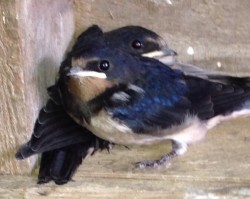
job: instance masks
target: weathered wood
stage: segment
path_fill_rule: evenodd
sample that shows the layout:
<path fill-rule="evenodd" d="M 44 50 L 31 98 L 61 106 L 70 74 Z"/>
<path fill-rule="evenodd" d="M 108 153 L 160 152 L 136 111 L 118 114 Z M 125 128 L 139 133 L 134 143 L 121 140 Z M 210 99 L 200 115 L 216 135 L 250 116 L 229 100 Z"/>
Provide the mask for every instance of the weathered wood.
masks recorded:
<path fill-rule="evenodd" d="M 208 134 L 207 139 L 203 142 L 190 147 L 187 153 L 180 157 L 176 158 L 164 168 L 157 169 L 137 170 L 133 169 L 133 163 L 144 159 L 155 158 L 159 157 L 170 149 L 170 145 L 163 145 L 148 147 L 131 148 L 130 150 L 123 147 L 116 147 L 109 153 L 105 151 L 95 154 L 93 157 L 86 159 L 74 178 L 75 181 L 62 186 L 56 186 L 53 182 L 46 185 L 36 185 L 36 177 L 18 176 L 1 176 L 0 185 L 0 195 L 4 198 L 24 198 L 28 199 L 41 198 L 125 198 L 185 198 L 189 199 L 198 198 L 221 198 L 225 199 L 240 198 L 250 198 L 250 161 L 249 149 L 250 139 L 249 128 L 250 130 L 249 118 L 231 121 L 219 126 Z"/>
<path fill-rule="evenodd" d="M 0 30 L 0 70 L 1 79 L 0 77 L 1 87 L 0 93 L 1 99 L 0 109 L 1 114 L 0 133 L 0 173 L 19 173 L 28 172 L 32 167 L 33 160 L 26 161 L 16 161 L 14 157 L 15 152 L 18 146 L 26 141 L 32 131 L 33 125 L 39 109 L 46 98 L 46 87 L 54 83 L 57 69 L 68 46 L 74 32 L 74 23 L 71 0 L 63 0 L 59 1 L 47 0 L 42 1 L 38 0 L 25 0 L 21 1 L 17 0 L 0 1 L 0 13 L 1 17 Z"/>
<path fill-rule="evenodd" d="M 250 73 L 248 64 L 250 60 L 250 43 L 249 39 L 250 25 L 250 16 L 249 11 L 250 5 L 250 1 L 246 0 L 239 2 L 231 0 L 212 1 L 206 0 L 202 1 L 198 0 L 121 0 L 107 0 L 103 1 L 97 0 L 75 0 L 76 30 L 78 34 L 92 24 L 100 25 L 105 31 L 126 25 L 141 25 L 157 32 L 168 42 L 169 46 L 177 51 L 179 56 L 179 60 L 185 63 L 189 63 L 196 64 L 204 68 L 241 73 L 246 72 Z M 186 52 L 190 45 L 194 50 L 194 55 L 190 55 Z"/>
<path fill-rule="evenodd" d="M 85 161 L 74 178 L 76 181 L 63 186 L 57 186 L 52 183 L 40 186 L 36 185 L 36 176 L 0 176 L 0 198 L 88 198 L 92 197 L 109 198 L 242 198 L 250 198 L 249 118 L 225 123 L 209 133 L 205 141 L 195 146 L 191 146 L 185 155 L 177 158 L 165 168 L 157 170 L 133 170 L 132 163 L 145 159 L 159 157 L 170 149 L 170 145 L 127 149 L 116 147 L 110 154 L 106 152 L 98 153 Z M 56 69 L 68 44 L 73 32 L 72 0 L 21 0 L 0 1 L 0 81 L 1 85 L 0 96 L 1 101 L 0 108 L 1 112 L 0 135 L 0 173 L 6 173 L 27 172 L 31 166 L 31 162 L 20 161 L 16 162 L 13 157 L 16 147 L 25 141 L 31 132 L 33 124 L 39 108 L 43 104 L 45 97 L 45 88 L 53 82 Z M 77 34 L 92 24 L 99 24 L 105 31 L 129 24 L 140 25 L 150 28 L 160 33 L 168 42 L 170 46 L 178 52 L 182 61 L 196 64 L 208 68 L 234 72 L 249 72 L 248 64 L 250 59 L 249 26 L 250 16 L 249 11 L 250 1 L 246 0 L 238 1 L 229 0 L 221 1 L 180 0 L 176 1 L 148 0 L 84 0 L 75 0 L 74 8 Z M 189 46 L 194 47 L 194 55 L 190 56 L 186 51 Z M 221 63 L 221 68 L 217 68 L 217 62 Z"/>

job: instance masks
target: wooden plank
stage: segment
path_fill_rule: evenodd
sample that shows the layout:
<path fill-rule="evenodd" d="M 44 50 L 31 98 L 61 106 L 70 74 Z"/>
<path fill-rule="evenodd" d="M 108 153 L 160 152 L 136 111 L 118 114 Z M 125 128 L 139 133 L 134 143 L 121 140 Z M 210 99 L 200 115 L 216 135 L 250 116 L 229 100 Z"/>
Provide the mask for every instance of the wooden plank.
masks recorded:
<path fill-rule="evenodd" d="M 19 172 L 27 166 L 28 162 L 22 162 L 16 163 L 13 156 L 17 146 L 19 143 L 27 138 L 26 114 L 25 101 L 25 95 L 23 73 L 22 63 L 20 61 L 20 48 L 21 50 L 20 38 L 18 32 L 18 20 L 16 19 L 15 1 L 1 1 L 0 4 L 1 21 L 0 26 L 0 49 L 1 53 L 0 62 L 0 80 L 1 84 L 0 97 L 1 101 L 0 108 L 1 112 L 0 133 L 0 173 L 17 171 Z"/>
<path fill-rule="evenodd" d="M 26 141 L 31 133 L 35 119 L 40 108 L 43 104 L 46 98 L 46 87 L 54 83 L 57 70 L 74 32 L 74 21 L 72 9 L 72 5 L 73 1 L 69 0 L 56 1 L 50 0 L 39 1 L 41 0 L 27 1 L 12 0 L 10 1 L 0 1 L 0 11 L 1 15 L 0 32 L 0 49 L 1 53 L 0 62 L 0 78 L 1 88 L 0 92 L 1 102 L 0 107 L 1 113 L 0 118 L 0 173 L 18 173 L 29 172 L 32 167 L 34 160 L 32 158 L 26 161 L 16 161 L 14 157 L 15 152 L 18 146 Z"/>
<path fill-rule="evenodd" d="M 0 187 L 0 195 L 6 198 L 16 197 L 29 199 L 46 197 L 51 199 L 56 198 L 185 198 L 189 199 L 198 198 L 226 199 L 239 198 L 250 198 L 250 158 L 249 151 L 250 137 L 249 130 L 250 126 L 248 118 L 230 121 L 219 126 L 208 134 L 207 139 L 202 142 L 190 147 L 186 154 L 175 159 L 164 168 L 138 170 L 133 168 L 133 163 L 144 159 L 157 158 L 169 150 L 171 144 L 148 147 L 134 147 L 129 150 L 123 147 L 116 147 L 109 153 L 105 151 L 96 154 L 92 157 L 86 159 L 74 178 L 74 181 L 62 186 L 58 186 L 53 183 L 42 185 L 36 185 L 36 176 L 1 176 Z"/>
<path fill-rule="evenodd" d="M 102 27 L 105 31 L 126 25 L 140 25 L 153 30 L 160 34 L 166 40 L 170 47 L 176 50 L 179 56 L 179 60 L 185 63 L 192 63 L 208 69 L 218 70 L 236 73 L 240 72 L 245 75 L 246 71 L 250 75 L 248 64 L 250 60 L 250 46 L 249 37 L 250 27 L 249 23 L 250 17 L 249 13 L 250 1 L 244 0 L 239 3 L 233 0 L 224 0 L 211 2 L 196 0 L 130 0 L 107 0 L 103 1 L 95 0 L 75 0 L 76 31 L 78 34 L 92 24 L 96 24 Z M 194 50 L 194 55 L 190 55 L 186 52 L 190 45 Z M 222 67 L 216 66 L 219 61 Z"/>
<path fill-rule="evenodd" d="M 0 197 L 5 198 L 98 198 L 221 198 L 250 198 L 250 193 L 249 118 L 225 123 L 209 133 L 205 141 L 189 148 L 187 154 L 177 158 L 165 168 L 142 170 L 134 170 L 132 164 L 140 160 L 159 157 L 170 149 L 170 145 L 135 148 L 128 150 L 118 146 L 109 154 L 105 151 L 87 159 L 74 177 L 75 181 L 63 186 L 57 186 L 52 183 L 45 185 L 36 185 L 36 175 L 31 176 L 1 175 L 0 186 Z M 31 167 L 31 163 L 23 162 L 15 162 L 13 156 L 16 146 L 25 141 L 32 128 L 38 110 L 45 98 L 45 87 L 53 82 L 53 76 L 69 41 L 72 35 L 72 24 L 73 18 L 71 10 L 72 1 L 27 0 L 21 1 L 9 0 L 11 1 L 0 1 L 0 14 L 2 18 L 0 29 L 0 49 L 1 53 L 0 64 L 2 90 L 0 90 L 1 101 L 0 148 L 0 172 L 5 173 L 27 172 Z M 217 61 L 221 62 L 222 67 L 216 69 L 233 72 L 250 71 L 245 63 L 249 63 L 250 45 L 247 39 L 250 30 L 249 21 L 249 0 L 243 0 L 239 3 L 235 1 L 214 1 L 209 3 L 197 0 L 187 1 L 170 1 L 174 4 L 159 0 L 108 0 L 104 1 L 92 0 L 81 1 L 75 0 L 76 29 L 78 33 L 93 24 L 100 24 L 105 31 L 128 24 L 141 25 L 152 29 L 160 33 L 179 54 L 182 61 L 198 64 L 215 70 Z M 185 51 L 191 44 L 195 53 L 192 57 Z"/>

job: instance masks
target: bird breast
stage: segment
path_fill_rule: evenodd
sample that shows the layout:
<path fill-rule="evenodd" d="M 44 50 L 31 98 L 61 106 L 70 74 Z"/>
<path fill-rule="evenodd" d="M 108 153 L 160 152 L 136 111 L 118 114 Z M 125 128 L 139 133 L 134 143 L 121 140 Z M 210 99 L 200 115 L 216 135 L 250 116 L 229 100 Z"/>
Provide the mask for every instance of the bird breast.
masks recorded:
<path fill-rule="evenodd" d="M 191 144 L 201 140 L 205 137 L 207 130 L 206 125 L 196 117 L 188 118 L 180 125 L 165 129 L 159 129 L 154 132 L 140 133 L 133 132 L 133 130 L 121 122 L 114 119 L 112 117 L 109 113 L 103 110 L 91 118 L 90 124 L 86 124 L 87 128 L 99 137 L 100 137 L 113 143 L 125 145 L 148 145 L 155 144 L 163 142 L 167 140 L 174 140 L 183 143 L 187 144 Z"/>
<path fill-rule="evenodd" d="M 90 100 L 94 98 L 102 93 L 108 88 L 112 87 L 113 85 L 114 84 L 109 81 L 104 79 L 92 77 L 78 77 L 72 76 L 68 81 L 68 89 L 70 93 L 81 100 L 85 101 L 85 102 Z"/>

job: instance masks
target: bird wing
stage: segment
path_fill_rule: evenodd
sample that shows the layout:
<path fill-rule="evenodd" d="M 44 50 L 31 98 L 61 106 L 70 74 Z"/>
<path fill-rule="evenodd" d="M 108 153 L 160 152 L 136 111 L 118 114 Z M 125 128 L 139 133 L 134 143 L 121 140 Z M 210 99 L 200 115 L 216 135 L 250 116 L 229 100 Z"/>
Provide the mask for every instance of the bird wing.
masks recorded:
<path fill-rule="evenodd" d="M 250 98 L 249 78 L 241 78 L 225 76 L 219 76 L 211 75 L 211 80 L 185 75 L 176 71 L 173 73 L 168 74 L 166 71 L 162 71 L 162 73 L 154 74 L 154 69 L 143 76 L 144 78 L 134 82 L 135 85 L 143 90 L 140 97 L 133 101 L 134 97 L 126 91 L 122 91 L 131 96 L 130 103 L 122 104 L 110 107 L 107 107 L 113 118 L 120 121 L 138 133 L 143 132 L 151 132 L 157 129 L 168 128 L 182 123 L 186 118 L 189 115 L 197 116 L 199 119 L 204 120 L 209 119 L 220 114 L 226 114 L 238 109 L 239 110 Z"/>
<path fill-rule="evenodd" d="M 27 143 L 20 147 L 20 148 L 16 154 L 17 159 L 23 159 L 28 157 L 34 154 L 52 150 L 56 149 L 70 145 L 80 143 L 84 144 L 90 142 L 97 137 L 86 129 L 76 123 L 65 111 L 62 106 L 55 104 L 50 98 L 45 107 L 41 109 L 40 113 L 35 125 L 31 138 Z"/>
<path fill-rule="evenodd" d="M 177 71 L 167 70 L 165 66 L 160 69 L 155 70 L 154 67 L 158 67 L 157 64 L 146 71 L 140 71 L 144 75 L 136 79 L 132 85 L 132 88 L 138 88 L 136 93 L 140 95 L 135 95 L 130 87 L 126 90 L 120 90 L 115 93 L 117 95 L 124 93 L 129 96 L 129 102 L 117 104 L 109 106 L 110 103 L 105 103 L 107 111 L 111 114 L 113 118 L 120 121 L 131 128 L 134 132 L 150 132 L 153 130 L 161 128 L 167 128 L 179 124 L 185 120 L 185 118 L 189 112 L 190 106 L 190 101 L 185 97 L 186 86 L 182 78 L 183 74 Z M 110 96 L 111 101 L 114 95 Z"/>
<path fill-rule="evenodd" d="M 250 79 L 247 77 L 234 77 L 223 75 L 210 75 L 205 79 L 203 79 L 190 76 L 185 76 L 185 81 L 187 85 L 188 89 L 187 97 L 192 104 L 192 111 L 196 114 L 202 119 L 208 119 L 214 116 L 221 114 L 226 114 L 238 109 L 244 108 L 244 104 L 250 99 Z"/>

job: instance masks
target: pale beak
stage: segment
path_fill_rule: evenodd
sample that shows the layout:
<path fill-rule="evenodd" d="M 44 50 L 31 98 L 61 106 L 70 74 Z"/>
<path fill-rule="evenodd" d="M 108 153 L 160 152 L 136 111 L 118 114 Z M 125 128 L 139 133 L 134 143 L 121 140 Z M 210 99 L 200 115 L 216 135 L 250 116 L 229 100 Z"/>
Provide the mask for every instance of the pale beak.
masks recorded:
<path fill-rule="evenodd" d="M 175 64 L 176 60 L 177 53 L 173 50 L 167 47 L 162 48 L 161 50 L 157 51 L 153 51 L 148 53 L 142 54 L 142 56 L 156 59 L 163 63 L 167 65 L 171 65 Z"/>
<path fill-rule="evenodd" d="M 168 56 L 177 56 L 177 53 L 173 50 L 169 48 L 166 47 L 162 48 L 162 49 L 158 51 L 154 51 L 147 53 L 142 54 L 142 56 L 152 58 L 160 58 Z"/>

